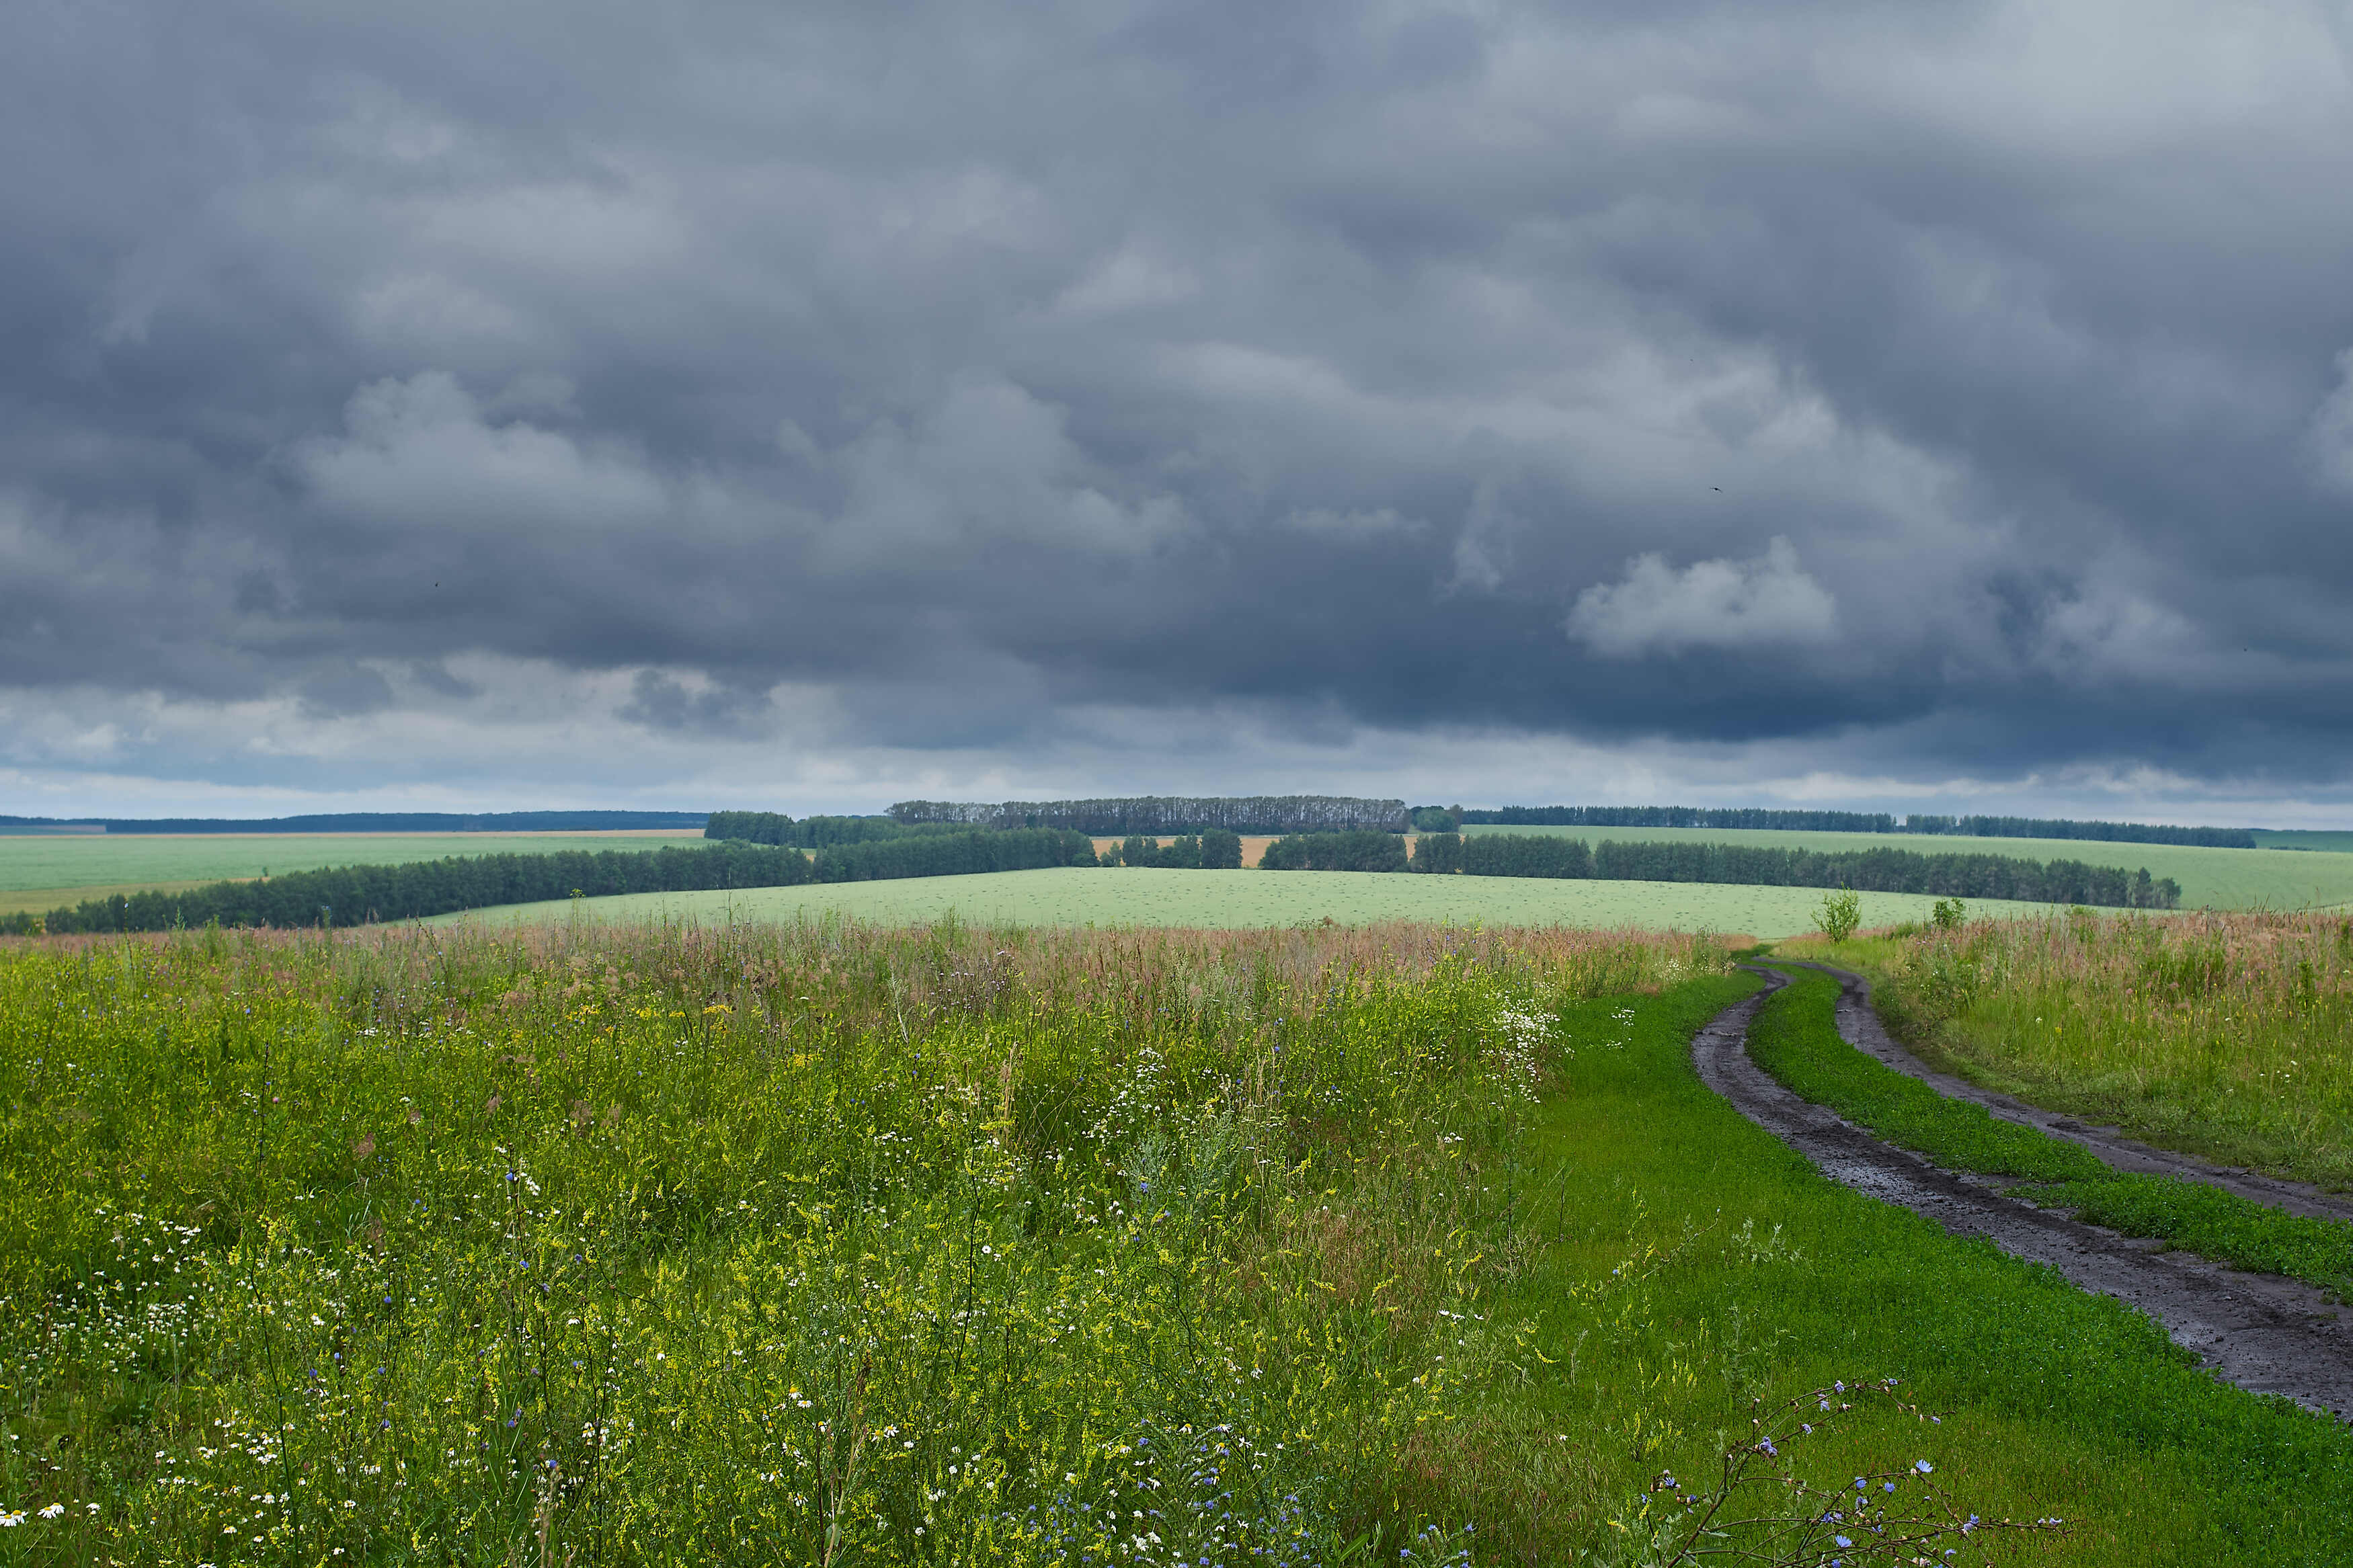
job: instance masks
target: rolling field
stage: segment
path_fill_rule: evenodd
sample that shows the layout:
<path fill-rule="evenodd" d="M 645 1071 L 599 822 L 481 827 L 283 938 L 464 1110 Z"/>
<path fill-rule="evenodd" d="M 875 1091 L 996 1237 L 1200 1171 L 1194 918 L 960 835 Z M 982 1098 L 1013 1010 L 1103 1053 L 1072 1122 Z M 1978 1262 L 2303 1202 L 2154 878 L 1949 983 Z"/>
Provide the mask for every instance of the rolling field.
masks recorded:
<path fill-rule="evenodd" d="M 0 835 L 0 912 L 39 911 L 106 895 L 148 889 L 180 890 L 207 881 L 236 879 L 351 864 L 392 864 L 456 856 L 613 849 L 702 841 L 699 831 L 689 829 L 563 833 L 149 835 Z"/>
<path fill-rule="evenodd" d="M 1333 921 L 1348 926 L 1396 920 L 1486 925 L 1568 925 L 1743 932 L 1767 940 L 1809 931 L 1823 894 L 1817 889 L 1694 884 L 1349 873 L 1058 868 L 1006 873 L 726 891 L 632 895 L 582 901 L 591 918 L 614 924 L 670 921 L 717 926 L 732 918 L 782 921 L 828 912 L 890 925 L 930 921 L 952 910 L 963 920 L 980 924 L 1254 928 Z M 429 923 L 538 924 L 575 918 L 568 900 L 470 911 Z M 1934 900 L 1914 894 L 1860 894 L 1868 926 L 1926 919 Z M 1972 903 L 1972 914 L 1985 919 L 2045 913 L 2046 905 Z"/>
<path fill-rule="evenodd" d="M 2088 841 L 1748 829 L 1480 826 L 1465 828 L 1466 834 L 1544 834 L 1599 841 L 1722 843 L 1835 852 L 1890 847 L 1919 853 L 1995 854 L 2038 860 L 2068 859 L 2094 865 L 2148 869 L 2153 877 L 2173 877 L 2181 887 L 2183 908 L 2296 910 L 2353 903 L 2353 855 L 2333 846 L 2339 836 L 2353 849 L 2353 835 L 2298 835 L 2299 841 L 2316 841 L 2329 847 L 2233 849 Z"/>

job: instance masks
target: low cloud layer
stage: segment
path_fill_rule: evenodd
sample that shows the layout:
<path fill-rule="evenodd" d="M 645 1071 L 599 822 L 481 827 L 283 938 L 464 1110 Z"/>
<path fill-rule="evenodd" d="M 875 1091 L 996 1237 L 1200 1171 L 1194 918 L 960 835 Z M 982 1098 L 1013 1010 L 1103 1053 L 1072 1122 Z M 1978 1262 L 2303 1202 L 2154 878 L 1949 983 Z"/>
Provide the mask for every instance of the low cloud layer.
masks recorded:
<path fill-rule="evenodd" d="M 331 797 L 870 806 L 903 794 L 1358 787 L 1458 799 L 1683 795 L 2323 820 L 2353 793 L 2353 78 L 2330 12 L 2077 4 L 749 8 L 460 7 L 430 1 L 365 19 L 231 3 L 196 18 L 152 5 L 26 13 L 1 23 L 0 353 L 0 811 Z"/>

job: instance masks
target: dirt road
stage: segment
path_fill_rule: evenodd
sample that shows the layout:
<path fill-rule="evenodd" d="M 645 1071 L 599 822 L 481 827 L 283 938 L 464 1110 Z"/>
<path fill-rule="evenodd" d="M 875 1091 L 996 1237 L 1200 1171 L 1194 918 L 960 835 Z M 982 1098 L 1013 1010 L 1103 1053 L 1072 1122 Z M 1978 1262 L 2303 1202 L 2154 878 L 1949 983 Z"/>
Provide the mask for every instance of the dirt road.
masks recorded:
<path fill-rule="evenodd" d="M 2008 1253 L 2052 1266 L 2078 1286 L 2122 1300 L 2157 1320 L 2175 1342 L 2197 1354 L 2221 1377 L 2250 1391 L 2282 1394 L 2303 1405 L 2353 1420 L 2353 1313 L 2314 1287 L 2274 1277 L 2242 1273 L 2187 1254 L 2159 1252 L 2155 1243 L 2126 1237 L 2008 1197 L 1998 1181 L 1944 1171 L 1791 1093 L 1750 1060 L 1746 1032 L 1766 997 L 1788 981 L 1762 969 L 1772 987 L 1719 1014 L 1693 1041 L 1694 1060 L 1704 1081 L 1747 1117 L 1797 1150 L 1833 1181 L 1934 1219 L 1956 1236 L 1983 1236 Z"/>

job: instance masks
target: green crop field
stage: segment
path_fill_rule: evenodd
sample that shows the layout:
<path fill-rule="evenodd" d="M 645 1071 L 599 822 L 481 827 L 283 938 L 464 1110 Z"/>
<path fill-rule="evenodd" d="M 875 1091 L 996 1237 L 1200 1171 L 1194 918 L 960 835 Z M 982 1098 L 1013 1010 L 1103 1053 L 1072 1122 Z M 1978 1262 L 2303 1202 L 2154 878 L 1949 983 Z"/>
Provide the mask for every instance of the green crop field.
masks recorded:
<path fill-rule="evenodd" d="M 952 910 L 965 921 L 1005 924 L 1251 928 L 1331 921 L 1350 926 L 1393 920 L 1494 925 L 1567 925 L 1742 932 L 1767 939 L 1806 931 L 1823 896 L 1820 889 L 1697 884 L 1352 873 L 1058 868 L 1004 873 L 728 891 L 631 895 L 582 901 L 582 909 L 599 921 L 616 923 L 670 921 L 714 925 L 734 919 L 784 921 L 827 912 L 892 925 L 933 920 Z M 575 918 L 571 904 L 562 901 L 486 910 L 439 918 L 438 922 L 541 923 Z M 1912 894 L 1860 894 L 1866 926 L 1925 920 L 1935 900 Z M 1969 906 L 1979 919 L 2048 913 L 2047 905 L 1985 902 Z"/>
<path fill-rule="evenodd" d="M 2316 830 L 2277 830 L 2255 829 L 2254 834 L 2258 846 L 2263 848 L 2314 851 L 2353 852 L 2353 831 Z"/>
<path fill-rule="evenodd" d="M 2277 840 L 2310 844 L 2310 847 L 2237 849 L 2066 840 L 1746 829 L 1472 826 L 1468 834 L 1534 834 L 1631 842 L 1708 842 L 1837 852 L 1887 847 L 1920 853 L 1997 854 L 2038 860 L 2068 859 L 2088 864 L 2148 869 L 2154 877 L 2171 877 L 2181 886 L 2184 908 L 2295 910 L 2353 903 L 2353 835 L 2273 835 Z"/>
<path fill-rule="evenodd" d="M 108 894 L 159 888 L 177 889 L 210 880 L 236 879 L 351 864 L 385 864 L 497 853 L 548 853 L 572 849 L 608 850 L 702 841 L 695 829 L 670 832 L 386 834 L 56 835 L 0 836 L 0 911 L 43 910 Z"/>

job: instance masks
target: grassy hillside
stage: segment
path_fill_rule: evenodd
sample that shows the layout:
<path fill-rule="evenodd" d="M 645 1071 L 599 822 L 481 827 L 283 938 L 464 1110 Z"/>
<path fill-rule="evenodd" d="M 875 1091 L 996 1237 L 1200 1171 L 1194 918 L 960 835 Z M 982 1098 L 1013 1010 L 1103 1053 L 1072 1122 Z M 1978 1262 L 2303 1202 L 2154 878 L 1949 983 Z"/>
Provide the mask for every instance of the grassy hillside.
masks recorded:
<path fill-rule="evenodd" d="M 1847 852 L 1882 846 L 1924 853 L 1997 854 L 2037 860 L 2071 859 L 2092 865 L 2146 868 L 2156 877 L 2171 877 L 2181 886 L 2183 908 L 2289 910 L 2353 903 L 2353 855 L 2332 847 L 2232 849 L 2067 840 L 1767 830 L 1583 827 L 1471 826 L 1465 834 L 1548 834 L 1603 841 L 1735 843 L 1767 847 Z M 2353 835 L 2271 835 L 2283 839 L 2346 839 L 2345 848 L 2353 848 Z"/>
<path fill-rule="evenodd" d="M 1522 925 L 1562 924 L 1744 932 L 1767 939 L 1808 931 L 1823 895 L 1814 889 L 1668 883 L 1306 872 L 1063 868 L 985 875 L 702 893 L 634 895 L 582 901 L 591 918 L 611 923 L 669 920 L 717 924 L 731 917 L 773 921 L 827 911 L 892 924 L 930 920 L 952 910 L 965 921 L 1028 925 L 1154 925 L 1242 929 L 1332 921 L 1350 926 L 1391 920 Z M 1861 894 L 1866 925 L 1926 919 L 1933 900 L 1910 894 Z M 496 924 L 547 922 L 575 918 L 568 901 L 480 910 L 440 919 Z M 2045 912 L 2045 905 L 1972 904 L 1980 919 Z"/>

